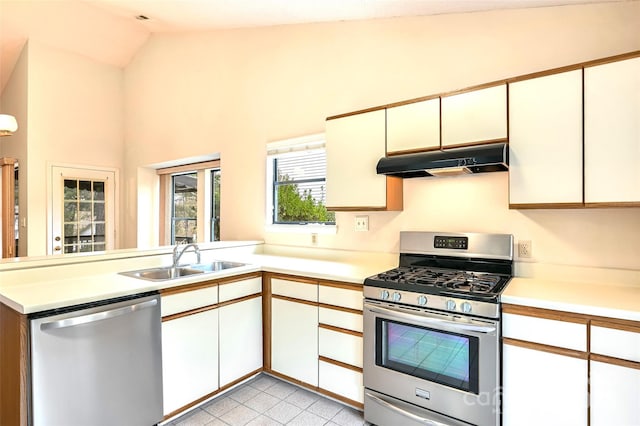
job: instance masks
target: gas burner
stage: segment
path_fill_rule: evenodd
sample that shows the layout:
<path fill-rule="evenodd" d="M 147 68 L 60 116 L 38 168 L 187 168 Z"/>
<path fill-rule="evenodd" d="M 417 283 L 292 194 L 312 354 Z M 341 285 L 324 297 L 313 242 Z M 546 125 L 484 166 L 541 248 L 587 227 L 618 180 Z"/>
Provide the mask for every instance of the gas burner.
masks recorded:
<path fill-rule="evenodd" d="M 501 276 L 492 274 L 424 267 L 411 266 L 409 267 L 400 267 L 378 274 L 376 278 L 391 284 L 395 283 L 423 287 L 429 287 L 436 291 L 439 289 L 446 290 L 453 290 L 457 292 L 474 293 L 491 293 L 496 286 L 501 282 Z"/>

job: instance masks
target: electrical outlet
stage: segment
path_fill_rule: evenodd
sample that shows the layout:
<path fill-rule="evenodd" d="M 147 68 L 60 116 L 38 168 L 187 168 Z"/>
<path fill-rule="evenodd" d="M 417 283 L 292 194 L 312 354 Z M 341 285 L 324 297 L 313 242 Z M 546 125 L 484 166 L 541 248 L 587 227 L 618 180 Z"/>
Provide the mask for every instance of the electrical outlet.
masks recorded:
<path fill-rule="evenodd" d="M 355 228 L 354 226 L 355 231 L 368 231 L 369 229 L 369 217 L 365 215 L 363 216 L 356 216 L 355 219 Z"/>
<path fill-rule="evenodd" d="M 311 233 L 311 244 L 313 245 L 317 245 L 318 239 L 318 234 L 316 233 Z"/>
<path fill-rule="evenodd" d="M 521 258 L 531 258 L 532 256 L 532 244 L 531 240 L 522 240 L 518 241 L 518 257 Z"/>

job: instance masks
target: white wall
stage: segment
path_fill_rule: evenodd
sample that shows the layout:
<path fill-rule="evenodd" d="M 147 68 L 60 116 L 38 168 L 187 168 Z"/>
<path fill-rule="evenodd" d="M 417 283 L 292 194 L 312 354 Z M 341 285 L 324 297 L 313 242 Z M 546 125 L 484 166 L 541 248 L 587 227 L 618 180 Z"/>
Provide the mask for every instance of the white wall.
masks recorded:
<path fill-rule="evenodd" d="M 124 123 L 123 114 L 123 71 L 116 67 L 99 63 L 75 54 L 59 50 L 38 42 L 30 41 L 28 45 L 28 139 L 24 141 L 27 149 L 28 163 L 26 182 L 20 181 L 29 190 L 26 194 L 28 234 L 28 256 L 46 255 L 47 250 L 47 194 L 50 190 L 49 164 L 82 165 L 122 169 Z"/>
<path fill-rule="evenodd" d="M 302 25 L 183 34 L 153 35 L 125 71 L 126 175 L 135 177 L 139 167 L 180 158 L 220 153 L 222 164 L 222 239 L 263 239 L 271 243 L 310 245 L 309 235 L 264 234 L 265 144 L 269 141 L 322 132 L 326 116 L 478 84 L 640 49 L 640 2 L 629 2 L 370 21 Z M 418 179 L 405 181 L 405 210 L 400 213 L 369 213 L 371 231 L 364 233 L 353 232 L 353 213 L 337 213 L 338 234 L 319 236 L 319 247 L 388 251 L 398 251 L 398 231 L 402 229 L 509 232 L 519 239 L 532 239 L 534 258 L 540 262 L 640 269 L 640 246 L 631 242 L 640 238 L 640 209 L 565 211 L 509 211 L 506 173 L 437 180 Z M 127 222 L 125 246 L 136 246 L 136 235 L 149 235 L 146 223 Z M 130 191 L 125 195 L 128 207 L 136 206 L 137 194 Z"/>
<path fill-rule="evenodd" d="M 18 197 L 20 222 L 27 217 L 27 172 L 28 168 L 27 159 L 28 119 L 28 49 L 26 46 L 22 51 L 2 93 L 0 100 L 0 112 L 15 115 L 19 127 L 15 134 L 3 138 L 0 142 L 0 157 L 7 157 L 19 159 L 19 192 Z M 26 243 L 28 236 L 26 227 L 20 227 L 19 234 L 20 239 L 18 255 L 22 256 L 26 255 Z"/>

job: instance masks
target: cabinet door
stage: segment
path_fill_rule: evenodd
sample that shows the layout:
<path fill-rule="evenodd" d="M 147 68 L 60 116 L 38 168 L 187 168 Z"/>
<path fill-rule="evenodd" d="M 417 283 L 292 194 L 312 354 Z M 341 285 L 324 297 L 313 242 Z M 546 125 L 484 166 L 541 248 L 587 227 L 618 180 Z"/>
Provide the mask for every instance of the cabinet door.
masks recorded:
<path fill-rule="evenodd" d="M 171 413 L 192 402 L 218 389 L 218 310 L 215 309 L 162 322 L 163 389 L 164 397 L 164 415 Z"/>
<path fill-rule="evenodd" d="M 323 361 L 319 361 L 319 384 L 320 388 L 360 403 L 364 403 L 364 396 L 363 373 L 359 371 Z"/>
<path fill-rule="evenodd" d="M 511 83 L 509 87 L 509 153 L 510 205 L 516 208 L 544 204 L 563 204 L 567 207 L 582 205 L 583 178 L 582 155 L 582 70 L 577 70 Z"/>
<path fill-rule="evenodd" d="M 537 350 L 504 343 L 503 348 L 503 426 L 547 425 L 568 426 L 583 426 L 587 424 L 588 401 L 587 384 L 587 360 Z"/>
<path fill-rule="evenodd" d="M 640 403 L 640 369 L 633 368 L 601 362 L 591 361 L 590 388 L 591 426 L 635 426 L 640 425 L 640 411 L 637 407 Z"/>
<path fill-rule="evenodd" d="M 585 68 L 585 83 L 585 199 L 585 203 L 632 202 L 640 202 L 640 169 L 636 163 L 640 152 L 640 57 L 593 67 Z"/>
<path fill-rule="evenodd" d="M 232 304 L 219 308 L 219 340 L 220 386 L 223 386 L 261 368 L 263 363 L 262 344 L 262 297 L 258 297 Z"/>
<path fill-rule="evenodd" d="M 272 298 L 272 305 L 271 343 L 272 351 L 271 358 L 272 370 L 313 386 L 318 386 L 318 306 Z"/>
<path fill-rule="evenodd" d="M 507 140 L 507 95 L 506 84 L 497 86 L 466 92 L 442 98 L 442 148 L 458 145 L 464 145 L 479 142 L 502 140 Z"/>
<path fill-rule="evenodd" d="M 440 98 L 427 100 L 389 108 L 387 110 L 387 133 L 386 150 L 388 153 L 393 152 L 398 152 L 417 151 L 440 148 Z"/>
<path fill-rule="evenodd" d="M 377 175 L 376 166 L 379 159 L 385 155 L 385 109 L 376 111 L 327 120 L 326 125 L 326 152 L 327 156 L 326 197 L 327 208 L 367 208 L 382 209 L 386 208 L 386 186 L 387 178 L 383 175 Z"/>

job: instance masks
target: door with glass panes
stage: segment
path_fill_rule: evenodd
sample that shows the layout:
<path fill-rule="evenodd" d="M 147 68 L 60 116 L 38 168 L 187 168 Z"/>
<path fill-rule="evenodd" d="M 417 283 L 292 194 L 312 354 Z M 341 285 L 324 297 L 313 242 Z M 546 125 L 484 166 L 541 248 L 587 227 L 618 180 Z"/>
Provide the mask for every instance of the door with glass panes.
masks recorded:
<path fill-rule="evenodd" d="M 57 167 L 53 166 L 52 171 L 52 196 L 51 233 L 48 254 L 57 254 L 82 253 L 108 250 L 115 248 L 115 229 L 114 225 L 115 213 L 115 172 L 107 170 L 96 170 L 79 168 Z"/>

